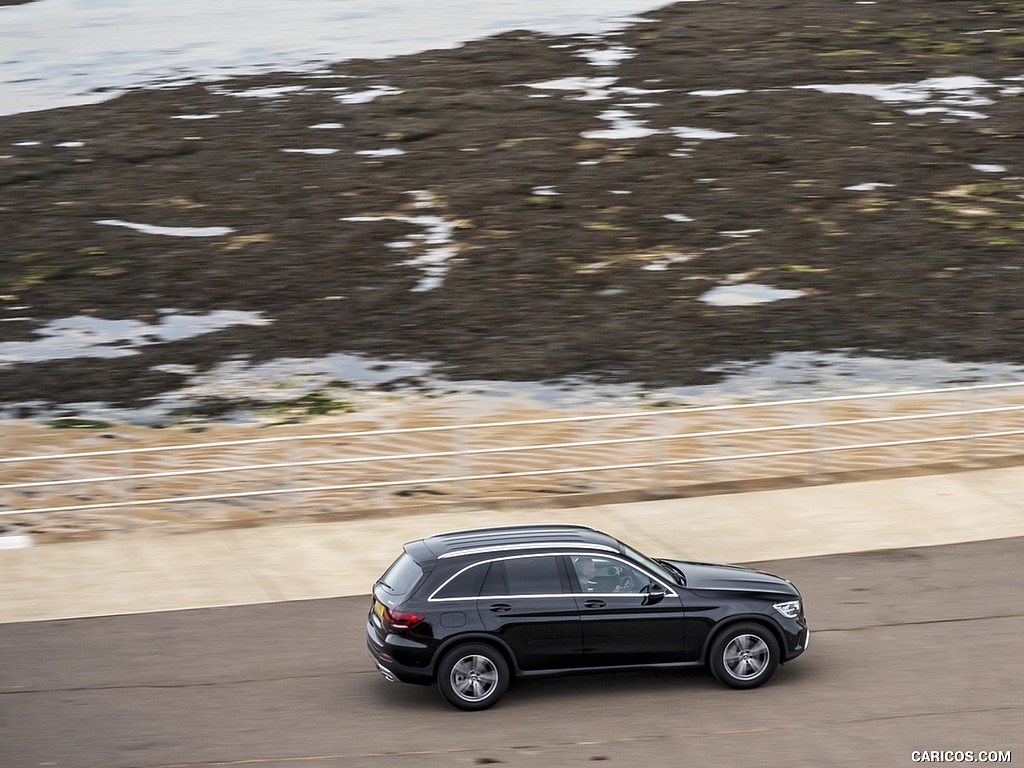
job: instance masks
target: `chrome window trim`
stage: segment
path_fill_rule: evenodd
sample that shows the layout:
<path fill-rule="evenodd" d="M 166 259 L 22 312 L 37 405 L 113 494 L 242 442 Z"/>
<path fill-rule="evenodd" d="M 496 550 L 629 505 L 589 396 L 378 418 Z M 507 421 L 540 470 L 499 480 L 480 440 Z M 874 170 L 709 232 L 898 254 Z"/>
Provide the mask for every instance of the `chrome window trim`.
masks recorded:
<path fill-rule="evenodd" d="M 472 568 L 490 564 L 494 562 L 515 559 L 523 559 L 529 557 L 555 557 L 562 556 L 562 552 L 544 552 L 521 555 L 513 555 L 506 557 L 497 557 L 486 560 L 479 560 L 464 567 L 443 582 L 438 588 L 434 590 L 428 598 L 427 602 L 436 602 L 487 599 L 533 597 L 553 597 L 566 595 L 570 596 L 574 593 L 537 594 L 521 595 L 487 596 L 483 595 L 467 597 L 449 598 L 437 598 L 436 595 L 461 574 Z"/>
<path fill-rule="evenodd" d="M 476 596 L 443 598 L 436 597 L 447 585 L 459 576 L 472 568 L 490 564 L 494 562 L 531 557 L 593 556 L 593 551 L 559 551 L 497 557 L 472 563 L 464 567 L 448 578 L 427 598 L 427 602 L 457 602 L 487 599 L 496 600 L 509 599 L 569 597 L 619 597 L 642 596 L 648 593 L 640 592 L 631 592 L 591 593 L 575 591 L 546 594 L 502 595 L 480 595 Z M 679 597 L 678 593 L 670 586 L 663 583 L 661 579 L 652 575 L 644 569 L 624 559 L 612 550 L 613 554 L 608 558 L 617 560 L 623 564 L 646 575 L 653 582 L 666 588 L 666 597 Z"/>
<path fill-rule="evenodd" d="M 496 545 L 492 545 L 470 549 L 456 550 L 438 555 L 437 559 L 439 560 L 462 556 L 495 552 L 528 549 L 557 548 L 571 547 L 578 548 L 584 548 L 614 553 L 618 551 L 615 547 L 603 544 L 580 542 L 550 542 Z"/>
<path fill-rule="evenodd" d="M 572 598 L 579 593 L 556 593 L 554 594 L 535 594 L 513 595 L 491 596 L 465 597 L 441 598 L 429 598 L 427 602 L 457 602 L 483 600 L 498 600 L 517 599 L 540 598 Z"/>

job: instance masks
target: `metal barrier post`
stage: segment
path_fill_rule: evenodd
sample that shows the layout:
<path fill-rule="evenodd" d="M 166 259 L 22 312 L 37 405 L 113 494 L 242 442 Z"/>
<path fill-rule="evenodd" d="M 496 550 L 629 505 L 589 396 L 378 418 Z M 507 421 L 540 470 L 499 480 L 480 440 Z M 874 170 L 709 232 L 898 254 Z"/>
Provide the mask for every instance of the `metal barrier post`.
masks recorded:
<path fill-rule="evenodd" d="M 814 401 L 812 411 L 812 426 L 811 443 L 815 450 L 812 454 L 812 474 L 823 478 L 827 470 L 828 452 L 824 450 L 827 446 L 826 431 L 826 420 L 823 416 L 823 404 L 819 401 Z"/>
<path fill-rule="evenodd" d="M 132 475 L 132 454 L 128 453 L 123 453 L 118 456 L 118 462 L 119 470 L 123 478 L 121 485 L 121 497 L 122 501 L 127 502 L 133 501 L 134 484 L 129 477 Z"/>
<path fill-rule="evenodd" d="M 454 478 L 452 488 L 456 501 L 460 503 L 468 500 L 469 496 L 465 485 L 465 481 L 461 479 L 467 475 L 466 466 L 465 442 L 466 438 L 464 431 L 460 426 L 451 431 L 452 441 L 452 452 L 450 476 Z"/>
<path fill-rule="evenodd" d="M 652 431 L 654 439 L 650 444 L 650 453 L 649 460 L 652 466 L 649 492 L 653 495 L 659 495 L 665 492 L 665 469 L 662 463 L 666 457 L 666 438 L 669 432 L 666 428 L 667 415 L 662 411 L 654 412 L 651 422 Z"/>
<path fill-rule="evenodd" d="M 971 467 L 977 464 L 976 457 L 972 455 L 972 444 L 974 440 L 971 419 L 972 414 L 969 411 L 969 400 L 973 394 L 971 390 L 965 389 L 961 392 L 960 400 L 962 416 L 961 420 L 962 428 L 962 433 L 965 437 L 961 442 L 961 461 L 964 466 Z"/>

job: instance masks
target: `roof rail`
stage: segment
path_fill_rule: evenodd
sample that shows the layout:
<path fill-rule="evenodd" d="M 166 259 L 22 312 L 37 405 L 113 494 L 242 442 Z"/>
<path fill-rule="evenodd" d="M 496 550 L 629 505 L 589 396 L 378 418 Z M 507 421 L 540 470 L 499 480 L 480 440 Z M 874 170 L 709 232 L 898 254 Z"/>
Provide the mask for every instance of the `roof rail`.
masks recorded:
<path fill-rule="evenodd" d="M 558 542 L 520 543 L 500 545 L 495 545 L 458 550 L 443 553 L 437 556 L 438 560 L 474 554 L 506 552 L 522 550 L 542 549 L 565 550 L 590 550 L 617 553 L 616 548 L 608 545 L 596 543 L 573 541 L 568 542 L 560 541 Z"/>
<path fill-rule="evenodd" d="M 501 526 L 494 526 L 471 529 L 462 529 L 430 535 L 424 538 L 440 538 L 452 536 L 463 536 L 478 535 L 493 532 L 502 532 L 507 533 L 517 530 L 529 531 L 534 530 L 560 530 L 573 529 L 597 532 L 595 528 L 583 524 L 565 523 L 552 523 L 548 524 L 516 524 Z"/>

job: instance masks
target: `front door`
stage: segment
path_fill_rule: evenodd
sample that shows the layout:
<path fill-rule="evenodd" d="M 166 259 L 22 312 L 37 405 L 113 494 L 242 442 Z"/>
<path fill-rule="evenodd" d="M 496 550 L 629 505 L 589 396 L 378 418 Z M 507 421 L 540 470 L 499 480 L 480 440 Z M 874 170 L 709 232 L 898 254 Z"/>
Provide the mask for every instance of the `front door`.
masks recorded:
<path fill-rule="evenodd" d="M 576 599 L 582 622 L 583 646 L 583 665 L 588 666 L 614 666 L 619 665 L 680 662 L 683 658 L 685 617 L 681 600 L 673 588 L 628 562 L 615 556 L 582 554 L 568 557 L 574 584 L 577 590 Z"/>

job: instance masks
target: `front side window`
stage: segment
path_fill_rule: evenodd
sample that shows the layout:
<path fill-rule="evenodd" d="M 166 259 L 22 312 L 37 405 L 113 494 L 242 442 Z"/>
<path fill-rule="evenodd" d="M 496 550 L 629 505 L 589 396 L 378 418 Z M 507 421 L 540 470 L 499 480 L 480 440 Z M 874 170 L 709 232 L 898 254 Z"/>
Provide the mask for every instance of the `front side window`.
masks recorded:
<path fill-rule="evenodd" d="M 588 593 L 625 593 L 629 594 L 641 592 L 652 585 L 652 579 L 644 573 L 623 561 L 608 557 L 589 555 L 573 555 L 571 560 L 580 591 Z"/>

